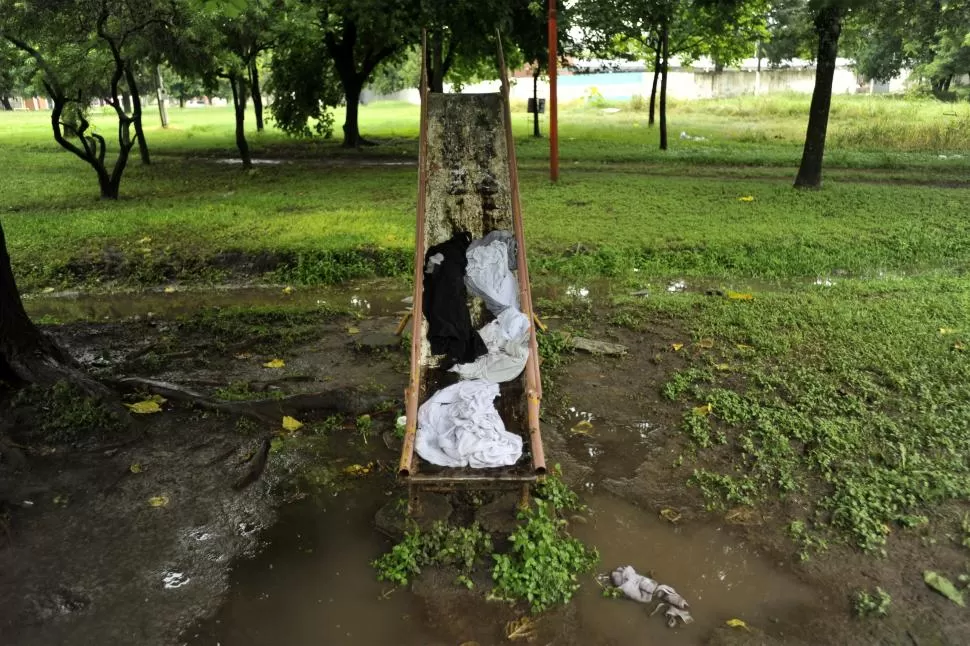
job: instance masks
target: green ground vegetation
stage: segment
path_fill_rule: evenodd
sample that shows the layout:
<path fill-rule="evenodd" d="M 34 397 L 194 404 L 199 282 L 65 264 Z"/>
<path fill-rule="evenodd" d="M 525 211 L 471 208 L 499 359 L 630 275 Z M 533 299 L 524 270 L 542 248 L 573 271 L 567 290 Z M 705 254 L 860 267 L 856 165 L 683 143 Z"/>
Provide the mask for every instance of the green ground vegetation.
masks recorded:
<path fill-rule="evenodd" d="M 659 294 L 649 299 L 618 298 L 625 323 L 644 330 L 658 317 L 687 321 L 693 337 L 680 340 L 690 366 L 672 376 L 663 389 L 668 398 L 685 403 L 681 428 L 690 440 L 690 453 L 682 460 L 693 472 L 690 482 L 700 488 L 712 508 L 759 507 L 777 500 L 792 502 L 789 533 L 805 559 L 835 540 L 883 554 L 889 534 L 934 523 L 945 531 L 952 519 L 936 513 L 942 502 L 965 500 L 970 491 L 970 325 L 970 283 L 964 277 L 887 275 L 867 279 L 823 279 L 821 283 L 724 293 L 751 300 L 701 294 Z"/>
<path fill-rule="evenodd" d="M 600 106 L 572 106 L 562 114 L 563 177 L 558 185 L 549 185 L 544 167 L 547 141 L 529 139 L 526 113 L 515 112 L 530 258 L 536 283 L 565 279 L 610 293 L 612 323 L 648 332 L 657 320 L 675 321 L 691 336 L 676 340 L 690 361 L 662 390 L 681 406 L 689 449 L 679 462 L 712 507 L 785 505 L 779 517 L 802 556 L 809 557 L 836 541 L 878 554 L 891 534 L 916 526 L 950 532 L 952 507 L 970 495 L 970 282 L 966 277 L 970 254 L 970 127 L 970 106 L 878 97 L 835 97 L 825 188 L 817 192 L 796 192 L 789 186 L 800 154 L 808 97 L 781 96 L 674 104 L 671 130 L 707 138 L 703 141 L 675 139 L 669 154 L 661 154 L 642 111 L 604 112 Z M 290 141 L 273 130 L 251 137 L 257 157 L 283 160 L 246 172 L 217 160 L 233 156 L 230 113 L 222 109 L 174 111 L 172 129 L 148 129 L 157 163 L 146 168 L 133 161 L 118 203 L 99 202 L 91 170 L 54 146 L 43 115 L 0 114 L 0 159 L 7 170 L 0 179 L 0 207 L 17 275 L 28 290 L 117 279 L 141 285 L 255 276 L 297 283 L 325 283 L 372 275 L 406 276 L 410 273 L 416 180 L 413 166 L 387 164 L 413 159 L 417 121 L 415 107 L 378 103 L 363 108 L 363 132 L 384 141 L 376 150 L 342 152 L 334 142 Z M 198 323 L 221 334 L 265 326 L 271 343 L 272 314 L 267 321 L 205 316 Z M 549 361 L 565 356 L 561 341 L 551 337 L 540 349 Z M 256 269 L 240 270 L 239 258 L 265 258 Z M 684 279 L 688 290 L 668 294 L 668 283 Z M 650 297 L 626 296 L 647 287 Z M 729 298 L 728 289 L 753 298 Z"/>
<path fill-rule="evenodd" d="M 635 266 L 650 275 L 740 276 L 783 278 L 828 271 L 949 269 L 965 250 L 963 214 L 970 211 L 970 194 L 945 187 L 965 185 L 970 177 L 968 146 L 970 106 L 874 97 L 836 97 L 826 189 L 816 194 L 790 191 L 807 109 L 807 97 L 782 96 L 682 103 L 672 107 L 672 130 L 708 137 L 706 141 L 676 140 L 668 154 L 656 150 L 656 129 L 647 128 L 645 113 L 627 108 L 608 114 L 598 107 L 575 105 L 564 111 L 562 122 L 563 180 L 555 187 L 546 181 L 547 141 L 529 138 L 527 114 L 515 112 L 528 233 L 537 270 L 553 274 L 617 276 Z M 171 127 L 164 130 L 149 122 L 148 137 L 156 162 L 147 168 L 132 160 L 117 203 L 98 201 L 92 170 L 53 144 L 46 114 L 0 113 L 0 159 L 7 170 L 0 179 L 0 208 L 17 274 L 26 289 L 118 280 L 143 285 L 175 280 L 222 281 L 240 274 L 296 283 L 331 283 L 373 275 L 399 276 L 410 273 L 415 197 L 415 167 L 399 163 L 414 159 L 418 112 L 413 105 L 380 103 L 363 107 L 363 130 L 384 144 L 364 151 L 342 151 L 336 142 L 291 140 L 272 129 L 250 136 L 256 157 L 282 161 L 246 172 L 224 161 L 234 158 L 231 112 L 220 108 L 173 110 Z"/>

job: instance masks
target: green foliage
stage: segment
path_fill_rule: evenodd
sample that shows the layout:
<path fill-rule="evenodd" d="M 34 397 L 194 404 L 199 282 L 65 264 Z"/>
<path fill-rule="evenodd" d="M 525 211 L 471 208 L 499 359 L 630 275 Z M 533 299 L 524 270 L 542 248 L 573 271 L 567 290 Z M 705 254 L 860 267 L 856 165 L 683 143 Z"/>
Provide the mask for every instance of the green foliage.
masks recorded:
<path fill-rule="evenodd" d="M 891 602 L 891 596 L 881 588 L 877 586 L 872 593 L 866 590 L 861 590 L 857 591 L 853 599 L 853 609 L 856 615 L 860 617 L 886 617 L 889 613 Z"/>
<path fill-rule="evenodd" d="M 218 349 L 225 349 L 246 339 L 249 348 L 282 353 L 295 345 L 317 337 L 323 323 L 334 318 L 339 312 L 326 306 L 318 308 L 291 308 L 264 306 L 248 307 L 235 306 L 222 308 L 209 308 L 183 320 L 181 324 L 182 331 L 204 335 Z M 223 390 L 224 398 L 249 398 L 250 393 L 246 392 L 238 385 Z"/>
<path fill-rule="evenodd" d="M 18 391 L 13 400 L 13 407 L 32 412 L 30 418 L 23 426 L 38 431 L 43 440 L 68 443 L 103 437 L 121 428 L 121 421 L 118 414 L 74 384 L 64 381 L 59 381 L 49 388 L 34 386 L 24 388 Z"/>
<path fill-rule="evenodd" d="M 370 415 L 365 414 L 357 417 L 355 421 L 355 427 L 365 444 L 368 442 L 368 438 L 373 426 L 373 422 Z"/>
<path fill-rule="evenodd" d="M 566 361 L 566 356 L 573 353 L 572 345 L 569 334 L 565 332 L 553 331 L 548 331 L 538 335 L 537 340 L 541 364 L 544 369 L 554 369 L 562 365 Z"/>
<path fill-rule="evenodd" d="M 275 96 L 271 106 L 274 122 L 282 131 L 291 136 L 306 137 L 315 136 L 329 138 L 333 134 L 334 117 L 332 109 L 338 105 L 342 97 L 342 92 L 333 61 L 321 45 L 324 36 L 322 30 L 314 28 L 312 17 L 304 16 L 299 25 L 293 24 L 291 28 L 281 36 L 274 49 L 270 65 L 271 81 L 266 88 Z"/>
<path fill-rule="evenodd" d="M 586 511 L 586 506 L 581 503 L 578 495 L 568 487 L 562 479 L 562 473 L 560 465 L 556 464 L 551 472 L 536 484 L 535 495 L 545 501 L 553 510 L 564 511 Z"/>
<path fill-rule="evenodd" d="M 216 397 L 223 400 L 230 401 L 242 401 L 257 400 L 266 397 L 266 394 L 252 391 L 249 382 L 245 381 L 235 381 L 224 387 L 218 388 L 215 393 Z"/>
<path fill-rule="evenodd" d="M 579 587 L 577 574 L 588 571 L 597 563 L 599 556 L 595 549 L 589 550 L 581 542 L 565 533 L 565 521 L 558 519 L 553 508 L 541 499 L 536 499 L 534 507 L 520 513 L 519 517 L 524 523 L 511 534 L 512 552 L 508 554 L 494 554 L 495 563 L 493 574 L 496 595 L 504 598 L 528 601 L 533 612 L 541 612 L 555 605 L 567 603 Z"/>
<path fill-rule="evenodd" d="M 969 453 L 970 368 L 965 360 L 966 334 L 954 322 L 963 320 L 970 296 L 961 281 L 938 276 L 921 278 L 841 279 L 835 286 L 792 286 L 780 293 L 766 287 L 746 302 L 689 295 L 659 296 L 630 303 L 649 317 L 689 313 L 698 336 L 715 338 L 714 348 L 694 356 L 694 367 L 673 377 L 663 390 L 668 397 L 688 401 L 683 422 L 698 463 L 691 482 L 700 488 L 711 506 L 752 505 L 796 495 L 809 502 L 810 529 L 799 521 L 792 524 L 791 535 L 803 555 L 822 549 L 833 538 L 871 552 L 882 553 L 889 533 L 926 524 L 934 505 L 970 496 L 970 465 L 961 457 Z M 705 374 L 708 364 L 723 362 L 732 369 Z"/>
<path fill-rule="evenodd" d="M 803 561 L 808 561 L 812 553 L 826 550 L 828 546 L 826 541 L 818 536 L 815 532 L 810 531 L 805 522 L 798 520 L 791 522 L 788 527 L 789 536 L 795 541 L 799 548 L 799 558 Z"/>
<path fill-rule="evenodd" d="M 455 567 L 459 573 L 459 583 L 470 587 L 471 581 L 470 577 L 474 569 L 492 550 L 492 539 L 477 523 L 467 527 L 460 527 L 438 522 L 428 532 L 421 532 L 417 527 L 407 532 L 401 542 L 392 547 L 391 551 L 383 555 L 372 563 L 380 580 L 388 581 L 404 586 L 425 567 L 434 566 Z"/>

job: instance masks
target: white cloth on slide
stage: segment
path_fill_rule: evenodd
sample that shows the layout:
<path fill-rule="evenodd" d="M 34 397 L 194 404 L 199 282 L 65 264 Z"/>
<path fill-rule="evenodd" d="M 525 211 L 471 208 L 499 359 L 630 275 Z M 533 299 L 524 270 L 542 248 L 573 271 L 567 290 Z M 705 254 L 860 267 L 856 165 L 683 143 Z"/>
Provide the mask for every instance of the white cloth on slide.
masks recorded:
<path fill-rule="evenodd" d="M 499 314 L 497 318 L 481 328 L 479 333 L 488 349 L 488 353 L 479 357 L 474 361 L 453 366 L 450 370 L 457 373 L 464 379 L 481 379 L 495 383 L 507 382 L 519 376 L 522 372 L 529 356 L 530 328 L 527 316 L 514 308 L 507 308 Z"/>
<path fill-rule="evenodd" d="M 491 312 L 496 315 L 508 307 L 519 308 L 517 278 L 509 268 L 509 244 L 501 239 L 496 239 L 486 245 L 471 247 L 466 252 L 467 261 L 465 281 L 468 289 L 482 298 Z"/>
<path fill-rule="evenodd" d="M 499 385 L 482 380 L 467 380 L 456 383 L 437 392 L 421 406 L 418 412 L 418 426 L 415 442 L 415 451 L 424 459 L 439 466 L 483 468 L 514 465 L 522 456 L 522 437 L 505 430 L 504 424 L 492 401 L 499 395 Z"/>

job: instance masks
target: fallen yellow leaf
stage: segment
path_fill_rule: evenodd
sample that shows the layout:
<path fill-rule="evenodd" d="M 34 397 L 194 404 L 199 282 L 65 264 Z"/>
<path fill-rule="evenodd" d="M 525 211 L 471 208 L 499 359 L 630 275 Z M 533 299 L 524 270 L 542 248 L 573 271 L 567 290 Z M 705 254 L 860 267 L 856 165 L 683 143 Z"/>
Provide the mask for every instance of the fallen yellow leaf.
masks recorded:
<path fill-rule="evenodd" d="M 727 371 L 731 369 L 730 365 L 726 363 L 721 363 L 715 365 L 716 370 L 721 371 Z"/>
<path fill-rule="evenodd" d="M 149 244 L 152 240 L 152 238 L 147 236 L 137 241 L 137 244 L 142 245 Z"/>
<path fill-rule="evenodd" d="M 365 475 L 370 472 L 373 467 L 373 463 L 368 463 L 367 465 L 353 464 L 347 467 L 343 470 L 345 474 L 354 476 L 358 476 Z"/>
<path fill-rule="evenodd" d="M 714 348 L 714 340 L 711 338 L 703 338 L 696 343 L 700 348 L 709 349 Z"/>
<path fill-rule="evenodd" d="M 940 327 L 939 330 L 940 335 L 947 335 L 955 333 L 957 331 L 953 328 L 945 327 Z"/>
<path fill-rule="evenodd" d="M 281 359 L 274 359 L 270 361 L 263 364 L 264 367 L 272 369 L 280 369 L 285 367 L 285 362 Z"/>
<path fill-rule="evenodd" d="M 294 290 L 291 286 L 287 286 L 283 288 L 282 293 L 285 294 L 291 294 Z"/>
<path fill-rule="evenodd" d="M 282 419 L 282 425 L 283 429 L 290 432 L 294 432 L 300 429 L 304 425 L 294 418 L 290 416 L 284 416 Z"/>
<path fill-rule="evenodd" d="M 961 342 L 958 342 L 954 343 L 953 348 L 958 351 L 964 351 L 965 349 L 965 344 Z"/>
<path fill-rule="evenodd" d="M 739 350 L 744 351 L 750 351 L 754 349 L 752 346 L 744 344 L 736 344 L 736 348 Z"/>
<path fill-rule="evenodd" d="M 164 507 L 168 505 L 169 499 L 167 495 L 161 494 L 163 495 L 156 496 L 149 499 L 148 502 L 152 507 Z"/>
<path fill-rule="evenodd" d="M 164 293 L 173 293 L 177 290 L 174 287 L 170 286 L 164 288 Z"/>
<path fill-rule="evenodd" d="M 142 467 L 139 463 L 134 463 L 130 465 L 129 469 L 131 473 L 136 474 L 141 473 L 142 471 Z"/>
<path fill-rule="evenodd" d="M 742 620 L 736 618 L 732 618 L 725 622 L 727 626 L 734 628 L 741 628 L 746 630 L 750 630 L 749 629 L 746 623 Z"/>
<path fill-rule="evenodd" d="M 125 405 L 134 413 L 139 414 L 149 414 L 161 412 L 162 410 L 158 402 L 151 400 L 147 400 Z"/>
<path fill-rule="evenodd" d="M 681 518 L 681 514 L 675 510 L 669 508 L 661 509 L 660 516 L 669 522 L 674 523 L 678 522 Z"/>
<path fill-rule="evenodd" d="M 737 300 L 753 300 L 753 295 L 749 293 L 742 293 L 729 290 L 725 293 L 728 299 Z"/>
<path fill-rule="evenodd" d="M 709 402 L 708 404 L 696 407 L 693 410 L 694 414 L 701 416 L 709 415 L 712 411 L 712 406 Z"/>
<path fill-rule="evenodd" d="M 684 343 L 673 343 L 672 342 L 671 347 L 675 352 L 679 351 L 684 347 Z"/>
<path fill-rule="evenodd" d="M 575 425 L 571 429 L 572 432 L 580 434 L 589 434 L 593 430 L 593 426 L 590 421 L 586 420 L 582 420 Z"/>
<path fill-rule="evenodd" d="M 756 199 L 754 197 L 749 195 L 750 196 L 742 196 L 737 199 L 741 202 L 752 202 Z"/>
<path fill-rule="evenodd" d="M 41 290 L 41 292 L 46 294 L 53 293 L 56 289 L 52 287 L 46 287 Z"/>
<path fill-rule="evenodd" d="M 347 328 L 347 333 L 351 335 L 354 335 L 359 334 L 360 331 L 358 327 L 351 326 Z"/>

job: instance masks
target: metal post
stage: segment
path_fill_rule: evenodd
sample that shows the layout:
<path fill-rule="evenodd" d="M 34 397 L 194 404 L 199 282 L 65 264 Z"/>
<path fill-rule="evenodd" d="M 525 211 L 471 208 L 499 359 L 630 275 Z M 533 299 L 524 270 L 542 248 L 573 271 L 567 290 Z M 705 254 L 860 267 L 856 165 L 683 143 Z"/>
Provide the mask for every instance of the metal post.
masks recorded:
<path fill-rule="evenodd" d="M 548 63 L 549 77 L 549 105 L 550 109 L 549 118 L 550 162 L 550 180 L 557 183 L 559 176 L 558 118 L 557 103 L 557 57 L 558 35 L 556 6 L 557 0 L 548 0 L 548 49 L 549 59 Z"/>

